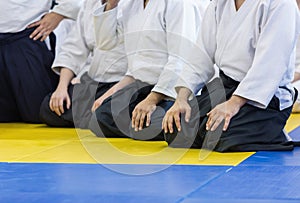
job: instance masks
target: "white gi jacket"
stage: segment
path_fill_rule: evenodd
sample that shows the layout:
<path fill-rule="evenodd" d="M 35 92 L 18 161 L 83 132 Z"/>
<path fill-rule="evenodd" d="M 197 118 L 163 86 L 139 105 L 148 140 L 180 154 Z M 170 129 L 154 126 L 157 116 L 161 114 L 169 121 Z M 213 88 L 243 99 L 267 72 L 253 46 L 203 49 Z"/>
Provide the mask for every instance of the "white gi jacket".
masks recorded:
<path fill-rule="evenodd" d="M 125 44 L 125 48 L 128 59 L 128 70 L 127 74 L 137 79 L 149 84 L 156 85 L 152 91 L 161 93 L 172 98 L 176 98 L 176 93 L 174 89 L 178 76 L 182 68 L 187 65 L 184 60 L 187 51 L 196 41 L 200 30 L 202 17 L 196 1 L 190 0 L 157 0 L 149 1 L 144 10 L 144 0 L 121 0 L 117 7 L 104 13 L 104 5 L 95 10 L 95 27 L 97 44 L 101 50 L 110 50 L 118 41 L 124 38 Z"/>
<path fill-rule="evenodd" d="M 97 0 L 86 0 L 83 6 L 79 12 L 76 24 L 61 47 L 57 57 L 54 62 L 52 67 L 55 72 L 59 74 L 60 67 L 64 67 L 70 69 L 78 76 L 82 75 L 84 72 L 88 71 L 89 76 L 96 81 L 101 82 L 115 82 L 120 80 L 125 74 L 127 70 L 127 60 L 124 49 L 124 43 L 120 42 L 115 48 L 109 51 L 102 51 L 96 48 L 96 45 L 94 35 L 93 17 L 92 12 L 95 3 L 100 2 Z"/>
<path fill-rule="evenodd" d="M 228 76 L 240 83 L 234 94 L 248 99 L 250 104 L 265 109 L 274 95 L 279 98 L 281 110 L 291 106 L 294 98 L 294 90 L 291 83 L 293 77 L 295 62 L 295 47 L 299 32 L 300 23 L 298 9 L 295 1 L 285 0 L 246 0 L 237 12 L 234 0 L 213 0 L 207 10 L 203 20 L 202 34 L 199 37 L 199 46 L 193 51 L 194 55 L 190 61 L 193 65 L 193 68 L 187 68 L 183 70 L 181 79 L 177 82 L 177 87 L 184 86 L 196 93 L 210 79 L 214 71 L 213 67 L 214 63 Z"/>
<path fill-rule="evenodd" d="M 30 24 L 41 19 L 41 17 L 48 13 L 51 8 L 52 0 L 0 0 L 0 29 L 1 27 L 0 33 L 15 33 L 23 30 Z M 76 19 L 78 11 L 79 11 L 81 4 L 83 0 L 56 0 L 57 4 L 53 9 L 53 12 L 55 12 L 69 18 Z"/>

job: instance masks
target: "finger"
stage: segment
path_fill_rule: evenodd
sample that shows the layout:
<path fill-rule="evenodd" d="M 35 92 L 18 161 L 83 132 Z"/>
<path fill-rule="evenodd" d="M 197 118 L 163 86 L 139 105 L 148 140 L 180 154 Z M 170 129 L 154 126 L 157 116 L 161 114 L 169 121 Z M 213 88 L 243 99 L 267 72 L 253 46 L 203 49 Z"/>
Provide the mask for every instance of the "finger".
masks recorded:
<path fill-rule="evenodd" d="M 186 109 L 185 116 L 185 121 L 188 122 L 189 122 L 191 115 L 191 108 L 187 108 L 189 109 Z"/>
<path fill-rule="evenodd" d="M 150 126 L 151 118 L 152 113 L 151 112 L 147 114 L 146 126 L 149 127 Z"/>
<path fill-rule="evenodd" d="M 59 117 L 61 114 L 59 110 L 58 106 L 54 105 L 54 111 Z"/>
<path fill-rule="evenodd" d="M 48 32 L 44 29 L 40 30 L 40 31 L 34 38 L 34 40 L 42 39 L 44 35 L 48 36 L 46 33 Z"/>
<path fill-rule="evenodd" d="M 57 106 L 54 110 L 55 113 L 59 116 L 61 116 L 61 112 L 60 112 L 58 107 Z"/>
<path fill-rule="evenodd" d="M 38 27 L 31 33 L 29 37 L 32 38 L 33 38 L 39 33 L 40 33 L 43 28 L 40 26 Z"/>
<path fill-rule="evenodd" d="M 213 109 L 206 114 L 208 116 L 210 116 L 212 114 L 213 110 Z"/>
<path fill-rule="evenodd" d="M 54 110 L 57 115 L 61 116 L 61 113 L 59 109 L 59 102 L 57 99 L 54 104 Z"/>
<path fill-rule="evenodd" d="M 162 127 L 165 133 L 168 133 L 168 129 L 167 125 L 168 115 L 166 115 L 163 120 Z"/>
<path fill-rule="evenodd" d="M 136 127 L 135 126 L 135 122 L 137 114 L 137 110 L 135 108 L 134 111 L 132 113 L 132 128 Z"/>
<path fill-rule="evenodd" d="M 206 129 L 207 131 L 210 130 L 214 121 L 213 118 L 214 117 L 210 115 L 208 118 L 206 125 Z"/>
<path fill-rule="evenodd" d="M 134 126 L 135 131 L 138 131 L 140 118 L 141 117 L 141 113 L 138 112 L 135 119 Z"/>
<path fill-rule="evenodd" d="M 42 42 L 42 39 L 44 35 L 44 31 L 43 30 L 39 32 L 33 39 L 34 40 L 38 40 L 39 38 Z"/>
<path fill-rule="evenodd" d="M 54 111 L 53 105 L 53 101 L 51 97 L 49 103 L 49 106 L 52 112 L 53 111 Z"/>
<path fill-rule="evenodd" d="M 169 116 L 167 122 L 167 126 L 169 130 L 167 130 L 171 133 L 173 133 L 173 115 L 171 116 Z"/>
<path fill-rule="evenodd" d="M 206 130 L 210 130 L 213 124 L 215 119 L 214 119 L 216 116 L 216 114 L 214 110 L 211 111 L 207 114 L 208 118 L 208 120 L 206 124 Z"/>
<path fill-rule="evenodd" d="M 161 126 L 162 124 L 162 128 L 161 129 L 165 131 L 165 119 L 167 116 L 167 115 L 166 113 L 162 121 L 162 122 Z"/>
<path fill-rule="evenodd" d="M 224 126 L 223 127 L 223 131 L 226 131 L 227 130 L 231 120 L 231 118 L 232 117 L 228 116 L 225 118 Z"/>
<path fill-rule="evenodd" d="M 30 28 L 40 25 L 40 21 L 35 21 L 37 22 L 34 22 L 27 26 L 27 28 Z"/>
<path fill-rule="evenodd" d="M 38 33 L 33 39 L 33 40 L 37 40 L 41 38 L 43 36 L 43 32 L 42 31 Z"/>
<path fill-rule="evenodd" d="M 63 105 L 64 103 L 64 99 L 60 99 L 59 102 L 59 106 L 58 107 L 61 113 L 63 114 L 64 113 L 64 109 Z"/>
<path fill-rule="evenodd" d="M 211 128 L 211 131 L 215 131 L 218 127 L 220 124 L 224 119 L 223 117 L 218 117 L 213 124 Z"/>
<path fill-rule="evenodd" d="M 68 96 L 67 95 L 66 101 L 66 105 L 67 109 L 70 109 L 71 103 L 70 97 Z"/>
<path fill-rule="evenodd" d="M 92 112 L 95 112 L 98 107 L 97 108 L 97 103 L 95 101 L 92 107 Z"/>
<path fill-rule="evenodd" d="M 42 39 L 41 37 L 40 41 L 43 41 L 50 35 L 46 32 L 42 34 Z"/>
<path fill-rule="evenodd" d="M 142 114 L 139 120 L 139 130 L 142 130 L 143 128 L 144 123 L 146 115 L 147 114 L 143 113 Z"/>
<path fill-rule="evenodd" d="M 179 132 L 180 131 L 181 131 L 180 115 L 181 114 L 175 114 L 174 117 L 175 124 Z"/>

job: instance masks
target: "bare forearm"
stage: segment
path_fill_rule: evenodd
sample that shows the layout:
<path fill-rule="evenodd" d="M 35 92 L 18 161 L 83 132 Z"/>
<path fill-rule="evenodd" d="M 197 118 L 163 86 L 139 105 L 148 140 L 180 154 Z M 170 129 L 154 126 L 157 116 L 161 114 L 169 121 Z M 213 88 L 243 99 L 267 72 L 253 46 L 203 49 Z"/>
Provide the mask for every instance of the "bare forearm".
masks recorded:
<path fill-rule="evenodd" d="M 187 101 L 189 97 L 192 93 L 190 89 L 184 87 L 180 87 L 178 91 L 176 100 L 178 100 Z"/>
<path fill-rule="evenodd" d="M 229 100 L 230 103 L 234 104 L 234 105 L 239 107 L 240 108 L 245 105 L 245 104 L 248 100 L 244 98 L 237 95 L 233 95 Z"/>
<path fill-rule="evenodd" d="M 53 20 L 55 20 L 59 23 L 60 22 L 65 18 L 69 18 L 68 17 L 58 13 L 54 11 L 50 12 L 52 15 Z"/>
<path fill-rule="evenodd" d="M 129 76 L 124 76 L 124 78 L 117 83 L 112 87 L 102 96 L 103 100 L 109 97 L 119 90 L 126 86 L 135 81 L 135 79 L 133 77 Z"/>
<path fill-rule="evenodd" d="M 157 104 L 161 101 L 166 97 L 165 95 L 157 92 L 152 92 L 147 96 L 146 100 L 147 100 L 152 103 L 155 104 Z"/>
<path fill-rule="evenodd" d="M 59 85 L 58 83 L 58 88 L 67 88 L 69 85 L 71 81 L 74 77 L 74 75 L 73 71 L 69 70 L 71 69 L 65 68 L 61 68 L 60 74 Z"/>

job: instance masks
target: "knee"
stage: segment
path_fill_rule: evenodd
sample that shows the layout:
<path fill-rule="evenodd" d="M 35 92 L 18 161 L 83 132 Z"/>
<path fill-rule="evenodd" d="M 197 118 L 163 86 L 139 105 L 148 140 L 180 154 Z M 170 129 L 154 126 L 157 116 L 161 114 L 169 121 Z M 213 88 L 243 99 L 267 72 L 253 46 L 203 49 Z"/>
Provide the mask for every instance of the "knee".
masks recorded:
<path fill-rule="evenodd" d="M 41 122 L 46 123 L 44 124 L 48 124 L 48 122 L 50 115 L 51 114 L 53 113 L 50 108 L 49 105 L 50 97 L 51 95 L 50 94 L 46 96 L 42 102 L 40 108 L 39 115 Z"/>
<path fill-rule="evenodd" d="M 96 119 L 99 124 L 106 124 L 110 125 L 111 124 L 112 126 L 113 122 L 112 114 L 111 112 L 109 107 L 108 109 L 108 106 L 104 104 L 105 105 L 102 105 L 97 109 L 96 110 L 94 114 L 95 114 Z"/>
<path fill-rule="evenodd" d="M 162 132 L 161 128 L 154 128 L 150 125 L 149 127 L 145 127 L 144 129 L 140 131 L 135 131 L 132 127 L 130 130 L 130 137 L 137 140 L 150 141 L 162 141 L 166 140 L 164 138 L 163 130 Z"/>
<path fill-rule="evenodd" d="M 53 127 L 74 127 L 74 124 L 71 118 L 65 119 L 58 115 L 50 109 L 49 103 L 51 95 L 52 94 L 48 94 L 44 99 L 40 107 L 39 117 L 40 117 L 41 122 L 42 122 L 47 125 Z"/>
<path fill-rule="evenodd" d="M 178 132 L 178 131 L 175 125 L 173 126 L 174 132 L 172 133 L 164 133 L 164 139 L 168 144 L 169 147 L 178 148 L 197 148 L 199 147 L 195 147 L 195 138 L 196 138 L 193 133 L 188 131 L 189 130 L 185 130 Z"/>
<path fill-rule="evenodd" d="M 88 125 L 88 129 L 92 131 L 97 137 L 105 137 L 104 133 L 102 132 L 99 122 L 97 118 L 96 113 L 93 113 L 90 120 Z"/>
<path fill-rule="evenodd" d="M 111 129 L 114 125 L 114 121 L 110 112 L 109 109 L 107 109 L 105 105 L 104 106 L 100 106 L 93 114 L 90 120 L 89 125 L 89 129 L 98 137 L 113 137 L 114 133 L 110 131 L 112 130 Z"/>

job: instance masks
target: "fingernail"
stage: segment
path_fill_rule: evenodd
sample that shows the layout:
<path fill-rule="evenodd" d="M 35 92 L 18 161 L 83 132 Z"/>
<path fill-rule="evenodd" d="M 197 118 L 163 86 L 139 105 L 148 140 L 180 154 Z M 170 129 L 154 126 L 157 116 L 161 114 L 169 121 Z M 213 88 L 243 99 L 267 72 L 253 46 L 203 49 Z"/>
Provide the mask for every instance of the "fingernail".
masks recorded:
<path fill-rule="evenodd" d="M 181 128 L 178 128 L 179 133 L 181 130 Z"/>

